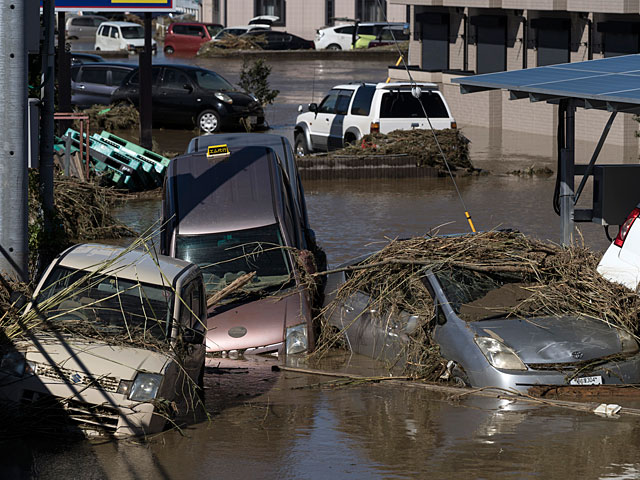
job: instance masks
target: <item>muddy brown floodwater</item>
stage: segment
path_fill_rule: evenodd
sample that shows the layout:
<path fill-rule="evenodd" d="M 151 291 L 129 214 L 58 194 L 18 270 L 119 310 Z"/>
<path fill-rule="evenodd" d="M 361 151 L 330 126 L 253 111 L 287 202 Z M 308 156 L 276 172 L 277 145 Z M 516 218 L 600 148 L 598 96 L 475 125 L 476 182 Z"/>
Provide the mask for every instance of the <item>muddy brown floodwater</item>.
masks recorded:
<path fill-rule="evenodd" d="M 268 356 L 241 360 L 209 359 L 206 377 L 206 404 L 210 417 L 198 414 L 182 432 L 170 431 L 146 442 L 67 442 L 27 439 L 6 441 L 0 451 L 0 478 L 193 479 L 213 478 L 306 479 L 435 478 L 576 479 L 640 478 L 640 424 L 636 417 L 604 418 L 592 414 L 553 407 L 534 407 L 506 401 L 468 396 L 454 397 L 407 386 L 370 384 L 336 387 L 332 378 L 271 371 L 278 360 Z M 332 265 L 374 249 L 387 238 L 419 235 L 435 231 L 450 233 L 468 231 L 462 206 L 450 178 L 429 179 L 307 182 L 305 186 L 311 223 Z M 543 239 L 560 241 L 560 223 L 551 206 L 554 177 L 519 177 L 504 174 L 511 170 L 547 166 L 555 170 L 553 138 L 518 135 L 464 127 L 464 119 L 456 119 L 471 140 L 472 159 L 478 167 L 490 170 L 492 175 L 460 178 L 457 187 L 478 229 L 514 228 Z M 385 81 L 386 62 L 295 61 L 274 63 L 271 85 L 282 91 L 275 106 L 268 107 L 267 117 L 275 132 L 291 137 L 298 103 L 316 101 L 334 84 L 351 81 Z M 160 215 L 159 199 L 131 202 L 116 213 L 138 231 L 150 227 Z M 314 367 L 369 375 L 384 374 L 374 362 L 357 356 L 334 357 L 322 361 Z M 193 132 L 164 129 L 153 133 L 162 150 L 183 151 Z M 240 63 L 237 59 L 196 60 L 237 82 Z M 597 250 L 608 244 L 600 226 L 580 225 L 585 241 Z M 631 399 L 620 399 L 621 405 L 634 406 Z M 580 146 L 587 153 L 592 145 Z"/>

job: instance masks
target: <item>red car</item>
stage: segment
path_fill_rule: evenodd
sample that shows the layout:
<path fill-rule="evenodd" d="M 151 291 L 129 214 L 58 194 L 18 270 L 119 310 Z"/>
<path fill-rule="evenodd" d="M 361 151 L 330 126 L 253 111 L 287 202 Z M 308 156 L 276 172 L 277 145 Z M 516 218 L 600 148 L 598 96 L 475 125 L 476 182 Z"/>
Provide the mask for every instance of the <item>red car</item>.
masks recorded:
<path fill-rule="evenodd" d="M 170 55 L 175 53 L 195 55 L 201 46 L 203 44 L 209 41 L 224 27 L 220 24 L 191 22 L 177 22 L 169 25 L 164 44 L 164 50 L 165 54 Z"/>

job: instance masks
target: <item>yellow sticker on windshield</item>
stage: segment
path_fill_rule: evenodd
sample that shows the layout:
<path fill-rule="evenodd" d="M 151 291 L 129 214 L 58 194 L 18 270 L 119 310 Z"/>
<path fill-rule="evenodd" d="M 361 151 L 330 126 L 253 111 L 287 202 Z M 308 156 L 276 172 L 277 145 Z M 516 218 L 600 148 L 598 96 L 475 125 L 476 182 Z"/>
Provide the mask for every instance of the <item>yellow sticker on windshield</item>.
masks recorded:
<path fill-rule="evenodd" d="M 230 153 L 227 144 L 221 144 L 223 145 L 218 145 L 208 146 L 207 151 L 207 158 L 211 158 L 229 154 Z"/>

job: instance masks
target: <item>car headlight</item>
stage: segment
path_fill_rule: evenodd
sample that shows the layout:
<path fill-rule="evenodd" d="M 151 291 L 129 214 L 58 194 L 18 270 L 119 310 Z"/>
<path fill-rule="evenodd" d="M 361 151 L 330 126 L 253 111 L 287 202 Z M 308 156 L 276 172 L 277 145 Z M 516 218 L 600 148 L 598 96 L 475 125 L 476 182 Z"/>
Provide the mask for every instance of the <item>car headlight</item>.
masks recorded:
<path fill-rule="evenodd" d="M 285 343 L 287 355 L 300 353 L 306 351 L 308 348 L 308 341 L 307 324 L 300 324 L 286 329 L 286 338 Z"/>
<path fill-rule="evenodd" d="M 474 340 L 481 351 L 492 366 L 499 369 L 514 370 L 527 370 L 527 368 L 518 356 L 513 350 L 494 338 L 486 337 L 476 337 Z"/>
<path fill-rule="evenodd" d="M 0 361 L 0 370 L 13 375 L 20 377 L 22 377 L 27 369 L 27 363 L 25 357 L 25 353 L 16 351 L 12 351 L 4 355 Z"/>
<path fill-rule="evenodd" d="M 624 353 L 634 353 L 638 352 L 639 348 L 638 342 L 636 340 L 633 336 L 624 330 L 620 329 L 617 329 L 617 333 L 621 344 L 621 351 Z"/>
<path fill-rule="evenodd" d="M 214 97 L 221 101 L 225 103 L 231 104 L 233 103 L 233 99 L 227 95 L 221 92 L 216 92 L 215 94 L 214 92 Z"/>
<path fill-rule="evenodd" d="M 140 401 L 142 402 L 151 400 L 155 398 L 163 378 L 161 374 L 156 374 L 139 372 L 136 376 L 130 391 L 128 398 L 135 401 Z"/>
<path fill-rule="evenodd" d="M 257 97 L 257 95 L 256 97 L 253 93 L 249 93 L 249 96 L 256 102 L 258 102 L 259 101 Z"/>

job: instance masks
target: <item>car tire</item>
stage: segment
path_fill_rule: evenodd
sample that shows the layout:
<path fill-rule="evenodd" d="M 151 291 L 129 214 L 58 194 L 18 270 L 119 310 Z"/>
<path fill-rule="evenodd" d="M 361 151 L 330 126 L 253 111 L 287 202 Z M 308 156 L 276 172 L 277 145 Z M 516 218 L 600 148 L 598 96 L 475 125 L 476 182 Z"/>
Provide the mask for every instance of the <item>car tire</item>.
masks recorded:
<path fill-rule="evenodd" d="M 166 46 L 164 49 L 165 54 L 170 55 L 174 54 L 175 51 L 173 47 L 169 46 Z"/>
<path fill-rule="evenodd" d="M 197 121 L 197 127 L 201 130 L 207 133 L 212 133 L 220 131 L 221 125 L 220 117 L 218 113 L 213 110 L 205 110 L 199 114 Z"/>
<path fill-rule="evenodd" d="M 303 133 L 298 133 L 295 135 L 294 146 L 294 150 L 296 155 L 300 157 L 306 156 L 309 152 L 305 138 Z"/>
<path fill-rule="evenodd" d="M 349 133 L 345 135 L 343 143 L 343 146 L 346 147 L 355 143 L 357 140 L 356 136 L 352 133 Z"/>
<path fill-rule="evenodd" d="M 100 51 L 101 50 L 100 47 L 95 47 L 96 52 L 97 51 Z"/>
<path fill-rule="evenodd" d="M 342 50 L 342 47 L 338 44 L 337 44 L 333 43 L 335 44 L 331 44 L 325 49 L 330 50 Z"/>

